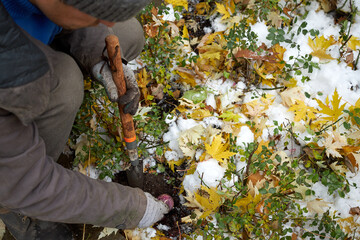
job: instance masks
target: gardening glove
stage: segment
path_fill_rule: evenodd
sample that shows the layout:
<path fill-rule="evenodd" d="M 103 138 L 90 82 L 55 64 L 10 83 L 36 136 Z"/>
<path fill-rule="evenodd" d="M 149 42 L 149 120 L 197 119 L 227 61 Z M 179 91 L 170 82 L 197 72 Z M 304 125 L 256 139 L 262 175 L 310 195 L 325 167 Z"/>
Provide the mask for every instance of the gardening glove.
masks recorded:
<path fill-rule="evenodd" d="M 140 221 L 138 225 L 139 228 L 146 228 L 151 226 L 155 223 L 163 218 L 165 214 L 167 214 L 170 210 L 170 209 L 167 204 L 155 198 L 149 193 L 145 192 L 145 193 L 147 200 L 147 204 L 144 216 L 143 217 Z"/>
<path fill-rule="evenodd" d="M 132 70 L 127 66 L 123 64 L 123 68 L 124 76 L 126 84 L 126 92 L 123 96 L 119 97 L 117 89 L 115 84 L 113 80 L 111 71 L 108 65 L 103 61 L 101 61 L 95 65 L 92 69 L 92 73 L 93 77 L 103 85 L 109 98 L 113 102 L 117 102 L 122 105 L 124 105 L 123 109 L 124 113 L 129 113 L 133 116 L 137 111 L 140 97 L 140 93 L 135 76 Z"/>

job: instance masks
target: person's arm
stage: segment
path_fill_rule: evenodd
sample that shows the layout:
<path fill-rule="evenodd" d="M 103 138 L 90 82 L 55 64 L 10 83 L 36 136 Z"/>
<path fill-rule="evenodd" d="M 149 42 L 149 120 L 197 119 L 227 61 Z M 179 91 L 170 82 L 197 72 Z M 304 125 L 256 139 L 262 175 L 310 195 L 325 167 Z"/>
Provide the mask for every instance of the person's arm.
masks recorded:
<path fill-rule="evenodd" d="M 146 196 L 142 190 L 129 187 L 114 183 L 109 183 L 99 180 L 93 180 L 79 173 L 63 168 L 46 155 L 44 142 L 38 134 L 37 128 L 34 122 L 25 127 L 15 115 L 0 109 L 0 205 L 4 207 L 41 220 L 71 223 L 86 223 L 103 226 L 122 228 L 132 228 L 136 227 L 144 215 L 147 204 Z"/>

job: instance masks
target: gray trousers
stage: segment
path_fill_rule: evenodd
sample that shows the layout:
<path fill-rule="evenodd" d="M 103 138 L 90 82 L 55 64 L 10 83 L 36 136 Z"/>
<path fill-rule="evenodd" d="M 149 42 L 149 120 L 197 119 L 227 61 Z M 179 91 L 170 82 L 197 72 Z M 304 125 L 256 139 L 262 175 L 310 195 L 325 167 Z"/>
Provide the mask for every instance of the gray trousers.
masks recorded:
<path fill-rule="evenodd" d="M 63 149 L 69 136 L 76 114 L 82 102 L 83 96 L 83 74 L 89 73 L 92 66 L 102 60 L 101 55 L 105 46 L 105 38 L 108 34 L 107 26 L 100 25 L 99 26 L 81 29 L 60 36 L 54 40 L 53 48 L 47 48 L 47 51 L 53 51 L 50 63 L 53 69 L 50 100 L 46 110 L 39 116 L 35 120 L 39 130 L 40 136 L 45 140 L 47 154 L 56 161 Z M 128 61 L 135 59 L 143 49 L 144 43 L 144 39 L 142 25 L 134 18 L 124 22 L 116 23 L 113 28 L 114 34 L 118 36 L 121 48 L 122 58 Z M 55 50 L 62 50 L 63 52 Z"/>

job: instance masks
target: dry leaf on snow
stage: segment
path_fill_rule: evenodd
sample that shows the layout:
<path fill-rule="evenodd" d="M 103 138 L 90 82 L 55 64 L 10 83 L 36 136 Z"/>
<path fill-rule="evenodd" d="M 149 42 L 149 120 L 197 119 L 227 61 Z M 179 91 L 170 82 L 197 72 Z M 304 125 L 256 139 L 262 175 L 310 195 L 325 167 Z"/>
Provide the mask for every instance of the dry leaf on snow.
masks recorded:
<path fill-rule="evenodd" d="M 330 202 L 326 202 L 321 200 L 322 199 L 317 199 L 307 202 L 307 207 L 310 212 L 315 213 L 321 214 L 325 212 L 324 208 L 330 207 L 329 206 Z"/>
<path fill-rule="evenodd" d="M 332 45 L 336 43 L 336 42 L 332 36 L 328 39 L 327 39 L 323 36 L 318 37 L 317 35 L 316 37 L 313 41 L 309 36 L 308 40 L 308 44 L 313 50 L 311 54 L 312 55 L 317 57 L 321 60 L 330 60 L 334 59 L 330 54 L 326 53 L 327 49 Z"/>

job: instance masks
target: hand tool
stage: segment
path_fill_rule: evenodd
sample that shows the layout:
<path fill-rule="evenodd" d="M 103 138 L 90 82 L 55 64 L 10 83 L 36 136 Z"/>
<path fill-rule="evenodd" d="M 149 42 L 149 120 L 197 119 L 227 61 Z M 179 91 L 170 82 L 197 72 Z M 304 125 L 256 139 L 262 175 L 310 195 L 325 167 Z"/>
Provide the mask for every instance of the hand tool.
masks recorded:
<path fill-rule="evenodd" d="M 123 111 L 124 105 L 118 104 L 122 126 L 123 132 L 123 137 L 125 141 L 127 150 L 131 163 L 130 169 L 126 171 L 128 182 L 130 186 L 135 187 L 143 188 L 144 175 L 143 170 L 142 161 L 140 161 L 138 157 L 136 136 L 134 124 L 131 114 L 125 113 Z M 117 88 L 119 97 L 125 94 L 126 90 L 126 84 L 123 71 L 120 46 L 118 37 L 113 34 L 109 34 L 105 39 L 108 56 L 113 79 L 115 84 Z"/>

